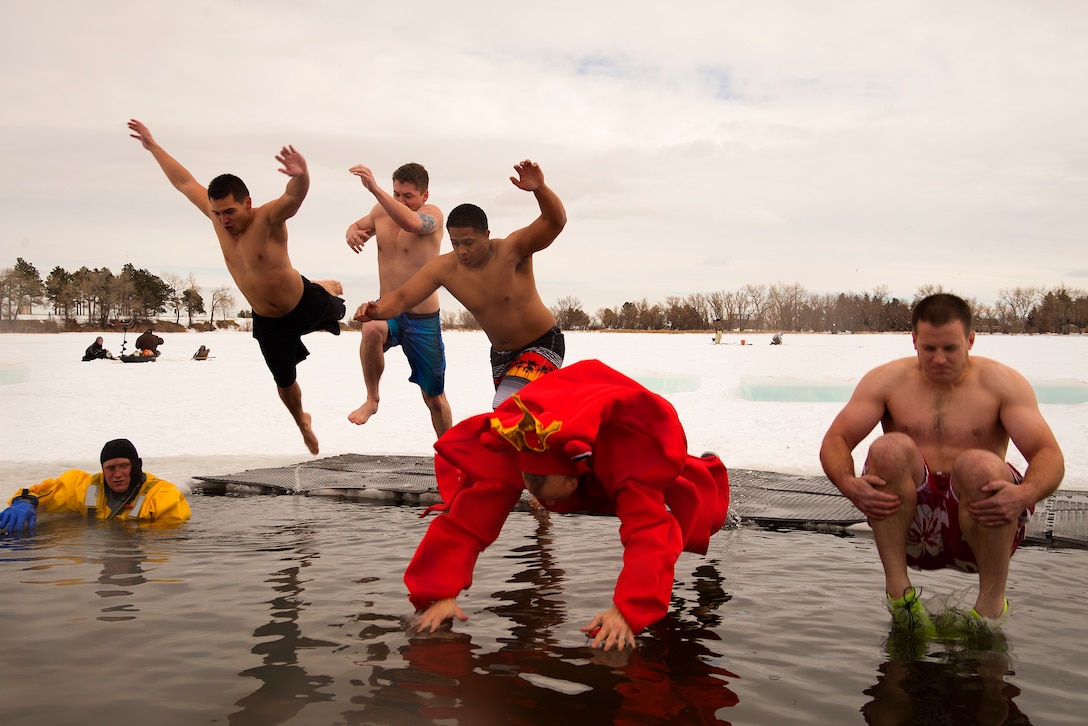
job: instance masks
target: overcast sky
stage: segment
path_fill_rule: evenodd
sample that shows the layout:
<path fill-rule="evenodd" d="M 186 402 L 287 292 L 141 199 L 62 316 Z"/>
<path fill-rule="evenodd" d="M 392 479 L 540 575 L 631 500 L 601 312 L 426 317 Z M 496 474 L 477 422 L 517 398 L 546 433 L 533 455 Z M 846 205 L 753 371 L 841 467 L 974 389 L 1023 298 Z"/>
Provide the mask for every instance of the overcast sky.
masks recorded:
<path fill-rule="evenodd" d="M 552 247 L 536 255 L 536 274 L 545 304 L 574 295 L 589 313 L 627 301 L 733 290 L 748 284 L 798 283 L 810 292 L 870 291 L 879 286 L 908 301 L 920 286 L 937 284 L 986 303 L 996 300 L 1000 289 L 1026 285 L 1088 287 L 1088 142 L 1088 3 L 1008 0 L 885 3 L 799 0 L 658 2 L 620 1 L 372 3 L 361 0 L 129 2 L 0 2 L 3 172 L 0 182 L 0 268 L 22 256 L 40 270 L 133 264 L 159 274 L 193 274 L 207 289 L 230 281 L 209 223 L 176 191 L 125 127 L 132 116 L 146 123 L 159 143 L 204 183 L 227 170 L 245 179 L 258 205 L 282 193 L 286 180 L 273 157 L 283 144 L 293 144 L 308 160 L 312 181 L 308 198 L 289 226 L 292 263 L 310 279 L 341 278 L 350 307 L 377 295 L 374 252 L 352 253 L 344 241 L 344 229 L 375 202 L 346 169 L 367 163 L 387 187 L 394 167 L 411 160 L 431 172 L 431 201 L 446 211 L 465 201 L 488 211 L 492 236 L 504 236 L 537 216 L 534 198 L 508 182 L 514 162 L 531 157 L 567 206 L 568 226 Z"/>

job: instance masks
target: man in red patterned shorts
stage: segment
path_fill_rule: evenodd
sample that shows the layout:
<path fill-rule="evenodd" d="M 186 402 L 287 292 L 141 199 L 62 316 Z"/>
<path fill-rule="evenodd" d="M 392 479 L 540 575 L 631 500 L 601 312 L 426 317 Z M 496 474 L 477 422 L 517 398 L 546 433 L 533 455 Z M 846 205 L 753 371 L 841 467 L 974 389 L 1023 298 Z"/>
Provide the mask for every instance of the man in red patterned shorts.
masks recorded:
<path fill-rule="evenodd" d="M 993 360 L 968 356 L 974 342 L 969 305 L 957 296 L 940 293 L 919 301 L 913 310 L 912 335 L 917 356 L 885 363 L 866 374 L 825 435 L 820 454 L 825 473 L 869 520 L 885 573 L 885 586 L 890 609 L 897 623 L 932 627 L 908 576 L 908 568 L 933 569 L 948 567 L 979 574 L 979 591 L 971 614 L 978 618 L 998 618 L 1008 609 L 1005 594 L 1010 558 L 1025 535 L 1025 526 L 1037 502 L 1054 493 L 1064 476 L 1064 459 L 1054 435 L 1041 414 L 1032 387 L 1019 373 Z M 884 433 L 871 444 L 862 475 L 856 476 L 852 451 L 880 422 Z M 1022 476 L 1004 461 L 1010 439 L 1029 464 Z"/>
<path fill-rule="evenodd" d="M 491 238 L 485 212 L 475 205 L 463 204 L 453 209 L 447 217 L 447 228 L 453 251 L 432 259 L 402 285 L 379 299 L 360 306 L 353 319 L 361 322 L 394 318 L 422 301 L 443 286 L 473 315 L 491 342 L 492 373 L 496 388 L 493 409 L 528 383 L 561 366 L 565 352 L 563 337 L 550 310 L 543 304 L 536 286 L 533 268 L 533 254 L 549 247 L 565 226 L 566 214 L 560 198 L 545 184 L 543 173 L 538 165 L 528 159 L 514 166 L 518 176 L 509 178 L 520 189 L 534 193 L 541 214 L 528 226 L 510 233 L 506 238 Z"/>

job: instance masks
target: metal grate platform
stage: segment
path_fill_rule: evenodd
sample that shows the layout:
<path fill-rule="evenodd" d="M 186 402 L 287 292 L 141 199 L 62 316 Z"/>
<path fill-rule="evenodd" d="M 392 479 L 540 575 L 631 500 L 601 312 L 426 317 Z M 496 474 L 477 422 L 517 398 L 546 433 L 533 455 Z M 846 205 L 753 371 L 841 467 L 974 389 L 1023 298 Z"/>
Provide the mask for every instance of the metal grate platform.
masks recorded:
<path fill-rule="evenodd" d="M 346 454 L 283 467 L 248 470 L 239 473 L 193 477 L 204 483 L 203 490 L 275 494 L 328 495 L 393 503 L 430 503 L 439 501 L 431 457 L 390 455 L 384 456 Z M 731 500 L 730 517 L 768 527 L 840 528 L 865 521 L 860 513 L 824 476 L 808 477 L 758 470 L 730 469 Z M 1026 543 L 1088 548 L 1088 492 L 1059 492 L 1038 505 L 1027 531 Z"/>

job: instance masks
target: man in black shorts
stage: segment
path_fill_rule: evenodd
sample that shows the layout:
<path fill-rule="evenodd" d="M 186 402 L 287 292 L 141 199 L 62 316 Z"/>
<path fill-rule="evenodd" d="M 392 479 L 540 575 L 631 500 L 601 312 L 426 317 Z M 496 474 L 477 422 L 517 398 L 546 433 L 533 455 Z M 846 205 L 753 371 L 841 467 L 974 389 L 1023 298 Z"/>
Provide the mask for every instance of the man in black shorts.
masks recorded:
<path fill-rule="evenodd" d="M 339 321 L 346 313 L 342 285 L 337 281 L 310 282 L 293 268 L 288 254 L 286 221 L 298 211 L 310 185 L 305 159 L 290 146 L 284 146 L 275 158 L 283 166 L 278 170 L 290 178 L 282 197 L 255 208 L 247 188 L 239 177 L 228 174 L 217 176 L 205 189 L 187 170 L 156 143 L 143 123 L 130 119 L 128 126 L 132 134 L 153 156 L 171 183 L 212 221 L 227 267 L 239 289 L 249 302 L 253 312 L 253 332 L 276 383 L 279 396 L 298 426 L 308 450 L 315 455 L 319 453 L 319 442 L 311 427 L 311 415 L 303 410 L 300 387 L 296 379 L 296 364 L 309 355 L 301 340 L 301 335 L 318 330 L 340 334 Z"/>

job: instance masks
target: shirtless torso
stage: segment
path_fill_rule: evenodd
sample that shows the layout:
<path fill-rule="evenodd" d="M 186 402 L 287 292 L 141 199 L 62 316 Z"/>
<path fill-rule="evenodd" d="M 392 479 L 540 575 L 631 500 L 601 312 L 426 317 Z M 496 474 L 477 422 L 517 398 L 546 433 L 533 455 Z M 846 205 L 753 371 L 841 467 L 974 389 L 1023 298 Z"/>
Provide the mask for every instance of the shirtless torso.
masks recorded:
<path fill-rule="evenodd" d="M 207 213 L 211 219 L 229 272 L 255 313 L 270 318 L 281 317 L 292 311 L 302 297 L 303 285 L 300 273 L 293 268 L 288 253 L 286 223 L 272 220 L 268 204 L 249 210 L 249 220 L 242 231 L 236 233 L 236 227 L 229 230 L 218 220 L 228 213 L 234 214 L 246 205 L 229 196 L 226 200 L 213 200 Z"/>
<path fill-rule="evenodd" d="M 375 229 L 380 294 L 384 295 L 401 286 L 440 252 L 444 232 L 440 223 L 442 218 L 440 210 L 434 205 L 424 204 L 417 211 L 440 221 L 436 229 L 426 234 L 417 234 L 402 229 L 378 203 L 369 214 Z M 436 291 L 406 312 L 418 314 L 430 314 L 440 309 L 439 297 Z"/>
<path fill-rule="evenodd" d="M 472 250 L 485 253 L 474 255 L 470 263 L 458 259 L 459 250 L 445 254 L 436 260 L 436 278 L 476 319 L 496 350 L 517 350 L 534 341 L 556 325 L 554 316 L 541 300 L 535 282 L 532 257 L 518 250 L 512 238 L 486 240 L 482 244 L 490 246 L 487 250 Z M 451 229 L 451 242 L 457 247 L 464 248 L 459 242 Z"/>
<path fill-rule="evenodd" d="M 959 380 L 952 384 L 937 384 L 926 378 L 917 358 L 905 358 L 891 362 L 872 371 L 866 387 L 872 386 L 875 401 L 883 400 L 885 408 L 881 420 L 883 431 L 904 433 L 914 441 L 931 467 L 938 471 L 949 471 L 957 454 L 968 449 L 983 449 L 1005 458 L 1010 437 L 1001 421 L 1002 406 L 1015 400 L 1020 376 L 1002 364 L 986 358 L 972 357 Z"/>

